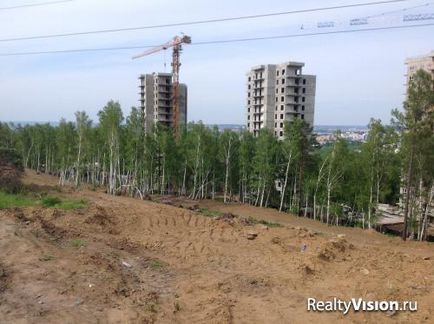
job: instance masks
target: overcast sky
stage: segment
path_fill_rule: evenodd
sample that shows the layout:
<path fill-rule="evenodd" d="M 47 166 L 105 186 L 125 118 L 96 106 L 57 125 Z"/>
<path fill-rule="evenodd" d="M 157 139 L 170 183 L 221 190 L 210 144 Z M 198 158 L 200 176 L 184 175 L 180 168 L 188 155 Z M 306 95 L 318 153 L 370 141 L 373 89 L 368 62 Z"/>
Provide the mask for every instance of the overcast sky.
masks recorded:
<path fill-rule="evenodd" d="M 414 28 L 316 36 L 252 42 L 199 46 L 185 46 L 181 58 L 181 81 L 188 85 L 188 121 L 201 120 L 206 123 L 245 123 L 245 74 L 253 65 L 297 61 L 305 63 L 304 73 L 317 75 L 317 87 L 315 125 L 366 125 L 371 117 L 379 118 L 386 122 L 390 121 L 390 109 L 402 107 L 405 78 L 405 58 L 428 53 L 434 49 L 434 27 Z M 126 116 L 132 106 L 138 106 L 138 74 L 170 71 L 171 51 L 162 52 L 134 61 L 130 57 L 142 50 L 123 50 L 110 52 L 78 53 L 0 57 L 0 121 L 57 121 L 62 117 L 72 120 L 76 110 L 85 110 L 94 120 L 98 111 L 111 99 L 119 101 Z M 335 1 L 331 0 L 279 1 L 267 0 L 232 1 L 178 0 L 78 0 L 65 3 L 0 11 L 0 39 L 25 36 L 139 26 L 284 11 L 374 1 L 370 0 Z M 14 42 L 0 42 L 0 54 L 14 52 L 123 46 L 154 45 L 163 43 L 182 32 L 192 37 L 193 43 L 212 40 L 319 32 L 325 31 L 316 27 L 318 22 L 335 21 L 335 30 L 348 29 L 348 20 L 421 5 L 428 1 L 409 0 L 401 3 L 229 22 L 93 35 Z M 402 12 L 371 18 L 369 27 L 375 27 L 402 24 Z M 22 4 L 46 2 L 42 0 L 0 0 L 0 8 Z M 434 12 L 434 5 L 405 11 L 411 13 Z"/>

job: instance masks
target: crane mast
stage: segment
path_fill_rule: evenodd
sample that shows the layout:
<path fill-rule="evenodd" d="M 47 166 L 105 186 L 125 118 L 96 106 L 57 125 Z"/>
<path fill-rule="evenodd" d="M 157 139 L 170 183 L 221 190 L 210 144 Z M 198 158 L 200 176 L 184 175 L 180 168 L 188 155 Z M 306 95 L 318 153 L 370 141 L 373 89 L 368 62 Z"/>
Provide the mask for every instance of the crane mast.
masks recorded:
<path fill-rule="evenodd" d="M 175 138 L 179 138 L 179 123 L 180 105 L 179 72 L 181 64 L 180 59 L 180 55 L 182 51 L 182 44 L 191 44 L 191 37 L 186 35 L 181 36 L 175 36 L 173 40 L 144 52 L 144 53 L 134 56 L 133 59 L 134 59 L 149 55 L 172 47 L 173 50 L 172 55 L 172 97 L 171 99 L 172 103 L 173 133 Z"/>

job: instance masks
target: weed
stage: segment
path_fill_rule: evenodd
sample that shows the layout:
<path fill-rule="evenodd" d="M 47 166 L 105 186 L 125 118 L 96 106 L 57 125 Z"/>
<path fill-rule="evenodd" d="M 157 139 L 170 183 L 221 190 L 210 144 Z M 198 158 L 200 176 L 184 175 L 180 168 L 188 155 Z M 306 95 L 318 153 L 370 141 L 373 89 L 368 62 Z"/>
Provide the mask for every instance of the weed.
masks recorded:
<path fill-rule="evenodd" d="M 150 302 L 145 304 L 145 310 L 149 312 L 156 313 L 157 313 L 157 306 L 154 302 Z"/>
<path fill-rule="evenodd" d="M 163 262 L 159 260 L 151 260 L 149 263 L 149 267 L 152 269 L 156 270 L 160 270 L 164 268 L 165 266 L 166 268 L 166 263 Z"/>
<path fill-rule="evenodd" d="M 76 248 L 80 248 L 86 245 L 86 242 L 84 240 L 78 239 L 74 239 L 69 242 L 72 247 Z"/>
<path fill-rule="evenodd" d="M 52 255 L 48 254 L 49 255 L 44 255 L 40 257 L 39 256 L 39 261 L 50 261 L 55 259 L 56 258 Z"/>
<path fill-rule="evenodd" d="M 174 311 L 175 313 L 180 311 L 181 309 L 181 308 L 180 304 L 176 301 L 174 304 L 175 311 L 174 309 Z"/>

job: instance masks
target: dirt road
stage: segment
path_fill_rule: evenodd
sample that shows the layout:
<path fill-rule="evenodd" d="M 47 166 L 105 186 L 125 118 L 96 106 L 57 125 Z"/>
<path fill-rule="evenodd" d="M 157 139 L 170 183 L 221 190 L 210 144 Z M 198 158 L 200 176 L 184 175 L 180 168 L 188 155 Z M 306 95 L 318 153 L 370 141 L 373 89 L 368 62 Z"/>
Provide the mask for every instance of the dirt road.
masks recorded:
<path fill-rule="evenodd" d="M 61 197 L 85 198 L 89 203 L 86 209 L 67 211 L 37 207 L 31 207 L 0 211 L 0 323 L 304 323 L 308 322 L 327 323 L 343 322 L 358 323 L 432 323 L 434 319 L 434 248 L 432 244 L 412 242 L 403 243 L 399 239 L 357 229 L 328 227 L 316 222 L 250 206 L 230 205 L 207 201 L 198 204 L 207 208 L 283 223 L 283 227 L 273 228 L 262 225 L 246 225 L 238 219 L 217 220 L 188 209 L 122 197 L 113 197 L 98 191 L 64 189 L 55 192 L 56 178 L 27 172 L 26 182 L 43 186 L 42 190 Z M 305 305 L 308 297 L 326 300 L 336 297 L 346 301 L 353 297 L 374 300 L 414 300 L 418 302 L 418 312 L 379 313 L 351 312 L 345 316 L 337 312 L 326 313 L 308 312 Z"/>

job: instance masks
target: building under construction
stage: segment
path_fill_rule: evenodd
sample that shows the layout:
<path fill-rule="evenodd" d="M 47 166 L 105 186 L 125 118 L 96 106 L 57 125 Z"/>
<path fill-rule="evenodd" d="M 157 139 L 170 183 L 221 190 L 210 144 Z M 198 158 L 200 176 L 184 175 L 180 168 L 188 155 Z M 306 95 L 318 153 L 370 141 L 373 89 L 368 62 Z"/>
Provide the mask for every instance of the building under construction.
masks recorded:
<path fill-rule="evenodd" d="M 140 89 L 140 107 L 144 113 L 145 123 L 145 130 L 146 132 L 152 129 L 157 122 L 162 125 L 171 128 L 174 126 L 174 113 L 172 75 L 171 73 L 154 73 L 152 74 L 144 74 L 139 77 L 140 83 L 139 87 Z M 179 95 L 178 93 L 179 107 L 178 118 L 180 126 L 185 125 L 187 121 L 187 86 L 184 84 L 179 84 Z"/>
<path fill-rule="evenodd" d="M 293 62 L 287 62 L 280 64 L 271 64 L 255 66 L 247 73 L 247 129 L 256 136 L 263 127 L 272 130 L 277 138 L 282 139 L 284 135 L 284 122 L 290 122 L 297 118 L 304 120 L 309 126 L 313 127 L 314 121 L 316 82 L 316 76 L 303 74 L 302 69 L 305 63 Z"/>

